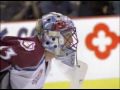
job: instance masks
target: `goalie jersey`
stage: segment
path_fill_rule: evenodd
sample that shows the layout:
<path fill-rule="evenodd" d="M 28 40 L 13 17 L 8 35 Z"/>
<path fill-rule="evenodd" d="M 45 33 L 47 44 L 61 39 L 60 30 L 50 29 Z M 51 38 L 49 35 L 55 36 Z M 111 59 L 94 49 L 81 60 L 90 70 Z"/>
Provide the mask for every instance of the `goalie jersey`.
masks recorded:
<path fill-rule="evenodd" d="M 37 36 L 29 38 L 25 38 L 15 37 L 7 36 L 0 39 L 0 72 L 2 76 L 2 72 L 9 71 L 10 73 L 8 73 L 2 78 L 0 82 L 1 86 L 1 88 L 6 88 L 10 82 L 11 88 L 15 89 L 14 88 L 20 89 L 23 88 L 42 88 L 44 82 L 47 69 L 47 68 L 44 56 L 44 49 L 41 42 L 38 38 Z M 5 78 L 9 77 L 10 76 L 10 80 L 9 78 L 8 82 Z M 10 75 L 8 74 L 12 74 Z"/>

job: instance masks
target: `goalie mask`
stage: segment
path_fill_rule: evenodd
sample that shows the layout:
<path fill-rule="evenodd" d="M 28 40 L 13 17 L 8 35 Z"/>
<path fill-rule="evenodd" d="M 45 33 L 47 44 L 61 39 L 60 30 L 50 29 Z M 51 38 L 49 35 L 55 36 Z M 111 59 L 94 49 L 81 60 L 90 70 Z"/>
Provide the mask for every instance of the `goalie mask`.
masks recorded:
<path fill-rule="evenodd" d="M 40 40 L 41 38 L 43 46 L 46 50 L 46 51 L 50 52 L 54 54 L 56 59 L 54 63 L 56 62 L 57 66 L 61 67 L 62 68 L 62 72 L 70 79 L 71 83 L 71 88 L 79 88 L 80 85 L 83 80 L 83 76 L 85 75 L 86 69 L 86 65 L 82 63 L 82 69 L 79 61 L 78 63 L 77 54 L 77 47 L 78 41 L 77 36 L 76 29 L 71 19 L 66 16 L 63 15 L 59 13 L 52 12 L 48 14 L 43 16 L 42 18 L 38 20 L 37 25 L 37 34 Z M 82 79 L 81 77 L 82 75 Z M 71 67 L 68 67 L 69 66 Z"/>
<path fill-rule="evenodd" d="M 43 43 L 43 47 L 48 51 L 58 56 L 64 55 L 65 53 L 65 51 L 66 49 L 72 51 L 68 53 L 75 52 L 77 48 L 78 38 L 77 40 L 76 28 L 75 28 L 73 23 L 71 19 L 66 16 L 63 15 L 59 13 L 52 12 L 48 14 L 43 16 L 42 19 L 38 20 L 37 25 L 37 34 L 42 41 Z"/>

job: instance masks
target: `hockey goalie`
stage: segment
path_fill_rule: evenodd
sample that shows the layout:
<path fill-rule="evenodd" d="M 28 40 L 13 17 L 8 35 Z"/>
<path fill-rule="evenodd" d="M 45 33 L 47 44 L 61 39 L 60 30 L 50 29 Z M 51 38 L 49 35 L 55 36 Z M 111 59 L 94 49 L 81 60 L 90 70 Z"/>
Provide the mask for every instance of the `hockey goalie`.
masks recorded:
<path fill-rule="evenodd" d="M 0 87 L 2 89 L 42 89 L 46 78 L 49 73 L 51 65 L 51 61 L 54 57 L 55 58 L 56 64 L 62 68 L 64 70 L 61 73 L 65 74 L 67 78 L 69 78 L 71 82 L 71 87 L 69 88 L 80 88 L 81 83 L 83 80 L 86 73 L 87 67 L 86 63 L 80 62 L 77 58 L 77 47 L 78 41 L 76 31 L 76 29 L 71 19 L 59 13 L 53 12 L 50 13 L 43 16 L 41 19 L 37 20 L 36 29 L 36 35 L 32 37 L 28 38 L 15 37 L 9 36 L 4 37 L 0 37 Z"/>

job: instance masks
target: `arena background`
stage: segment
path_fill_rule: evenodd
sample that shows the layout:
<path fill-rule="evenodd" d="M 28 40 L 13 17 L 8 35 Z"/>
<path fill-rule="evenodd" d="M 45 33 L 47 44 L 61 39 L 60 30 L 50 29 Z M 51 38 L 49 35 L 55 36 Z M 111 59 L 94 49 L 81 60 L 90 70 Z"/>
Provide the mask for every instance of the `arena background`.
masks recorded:
<path fill-rule="evenodd" d="M 91 88 L 89 89 L 96 88 L 107 88 L 105 89 L 111 88 L 116 89 L 120 88 L 120 35 L 120 2 L 118 1 L 0 1 L 0 12 L 1 16 L 0 21 L 1 19 L 0 26 L 0 36 L 12 36 L 29 37 L 34 35 L 35 33 L 35 28 L 36 20 L 42 16 L 43 15 L 50 12 L 59 12 L 71 17 L 73 20 L 77 29 L 77 33 L 79 41 L 80 41 L 78 45 L 78 59 L 88 64 L 88 70 L 86 75 L 85 80 L 83 83 L 82 88 Z M 52 89 L 53 88 L 69 88 L 70 83 L 68 79 L 62 74 L 60 70 L 61 70 L 60 67 L 56 66 L 56 65 L 53 59 L 52 66 L 52 70 L 51 70 L 49 75 L 47 78 L 44 88 Z M 98 51 L 97 51 L 93 48 L 96 46 L 98 47 Z M 97 39 L 95 36 L 96 34 L 98 37 Z M 109 53 L 108 56 L 105 52 Z M 99 53 L 102 51 L 104 53 Z"/>

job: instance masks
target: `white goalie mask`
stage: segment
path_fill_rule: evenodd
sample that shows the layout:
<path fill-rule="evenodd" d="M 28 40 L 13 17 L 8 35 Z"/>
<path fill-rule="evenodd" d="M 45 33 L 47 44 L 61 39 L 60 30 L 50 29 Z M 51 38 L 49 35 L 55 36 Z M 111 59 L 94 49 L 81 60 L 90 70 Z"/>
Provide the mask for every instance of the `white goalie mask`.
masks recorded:
<path fill-rule="evenodd" d="M 67 49 L 71 49 L 72 51 L 76 51 L 77 47 L 78 39 L 77 40 L 76 28 L 75 28 L 73 23 L 71 19 L 66 16 L 63 15 L 59 13 L 53 12 L 52 12 L 48 14 L 43 16 L 42 19 L 38 20 L 37 27 L 38 31 L 37 29 L 38 32 L 37 32 L 39 36 L 42 40 L 44 48 L 48 51 L 53 53 L 58 56 L 64 55 L 65 54 L 65 50 Z"/>

